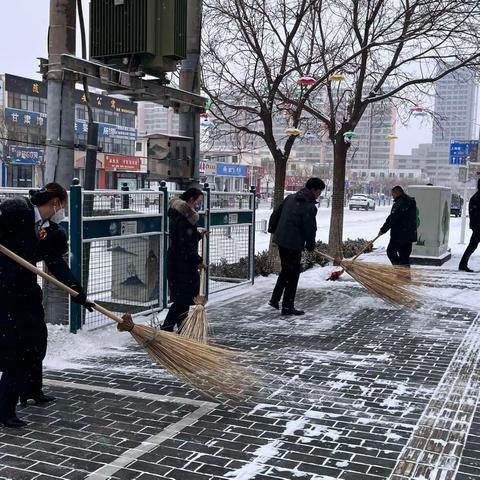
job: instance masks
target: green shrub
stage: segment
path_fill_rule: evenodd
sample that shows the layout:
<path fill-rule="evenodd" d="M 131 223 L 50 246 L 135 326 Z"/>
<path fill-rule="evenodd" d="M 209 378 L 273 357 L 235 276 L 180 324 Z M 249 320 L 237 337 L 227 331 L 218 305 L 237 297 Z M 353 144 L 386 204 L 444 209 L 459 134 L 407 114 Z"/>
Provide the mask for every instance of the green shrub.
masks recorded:
<path fill-rule="evenodd" d="M 249 270 L 248 258 L 244 257 L 235 263 L 228 263 L 226 259 L 222 258 L 219 263 L 210 266 L 209 270 L 211 277 L 228 278 L 247 279 Z M 317 252 L 328 252 L 328 245 L 318 240 L 314 252 L 304 252 L 302 259 L 302 272 L 316 266 L 325 266 L 330 262 L 324 257 Z M 267 249 L 255 256 L 255 276 L 267 276 L 276 272 L 270 255 Z M 361 239 L 352 240 L 348 239 L 343 244 L 344 258 L 350 258 L 357 254 L 368 241 Z M 368 247 L 367 252 L 372 251 L 372 247 Z"/>

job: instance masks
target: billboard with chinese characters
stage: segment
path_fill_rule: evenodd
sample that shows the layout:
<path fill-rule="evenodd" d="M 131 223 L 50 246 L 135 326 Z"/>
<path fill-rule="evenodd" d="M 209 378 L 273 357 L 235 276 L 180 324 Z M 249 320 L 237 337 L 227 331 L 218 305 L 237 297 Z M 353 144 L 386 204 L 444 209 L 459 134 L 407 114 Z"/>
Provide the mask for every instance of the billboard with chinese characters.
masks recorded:
<path fill-rule="evenodd" d="M 46 122 L 47 116 L 45 113 L 31 112 L 29 111 L 11 108 L 5 108 L 5 117 L 6 121 L 11 123 L 29 127 L 46 127 Z"/>
<path fill-rule="evenodd" d="M 217 172 L 217 168 L 215 162 L 201 161 L 200 160 L 199 169 L 200 174 L 207 176 L 216 176 Z"/>
<path fill-rule="evenodd" d="M 141 171 L 141 158 L 132 156 L 112 155 L 105 155 L 104 167 L 106 170 L 123 171 Z"/>
<path fill-rule="evenodd" d="M 30 96 L 42 98 L 47 98 L 47 84 L 41 81 L 30 79 L 9 74 L 5 74 L 5 90 L 8 92 L 17 93 Z M 90 104 L 95 108 L 121 113 L 125 113 L 135 115 L 137 114 L 137 103 L 93 93 L 89 93 Z M 75 104 L 86 104 L 86 98 L 83 90 L 75 90 Z"/>
<path fill-rule="evenodd" d="M 19 146 L 9 146 L 9 157 L 10 163 L 14 163 L 24 165 L 33 165 L 38 164 L 42 162 L 44 157 L 44 153 L 43 149 L 35 147 Z"/>
<path fill-rule="evenodd" d="M 99 137 L 111 137 L 127 139 L 132 140 L 136 140 L 137 136 L 137 131 L 135 128 L 103 123 L 98 123 L 98 133 Z M 87 134 L 88 130 L 88 122 L 81 120 L 77 120 L 75 123 L 75 134 Z"/>
<path fill-rule="evenodd" d="M 450 155 L 449 164 L 454 165 L 465 165 L 468 158 L 469 162 L 477 162 L 478 150 L 478 140 L 470 140 L 468 141 L 452 141 L 450 145 Z"/>
<path fill-rule="evenodd" d="M 216 171 L 217 176 L 238 177 L 247 177 L 247 166 L 245 165 L 232 164 L 222 163 L 217 163 L 217 173 Z"/>

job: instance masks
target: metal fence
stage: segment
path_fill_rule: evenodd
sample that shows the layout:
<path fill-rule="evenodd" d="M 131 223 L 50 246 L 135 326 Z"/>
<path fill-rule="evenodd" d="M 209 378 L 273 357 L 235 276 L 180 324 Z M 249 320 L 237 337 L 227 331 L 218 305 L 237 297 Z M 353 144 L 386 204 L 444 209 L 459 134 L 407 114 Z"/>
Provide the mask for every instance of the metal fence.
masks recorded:
<path fill-rule="evenodd" d="M 168 192 L 164 183 L 158 192 L 105 190 L 85 191 L 75 180 L 69 192 L 68 217 L 62 224 L 69 236 L 69 253 L 66 257 L 74 274 L 87 291 L 90 299 L 116 313 L 147 314 L 167 307 L 169 300 L 166 273 L 166 256 L 168 245 L 168 206 L 171 199 L 179 196 L 183 192 Z M 208 229 L 205 263 L 209 265 L 207 286 L 209 295 L 254 281 L 255 193 L 222 193 L 212 192 L 205 186 L 203 207 L 200 213 L 199 226 Z M 69 301 L 67 296 L 54 287 L 45 284 L 39 279 L 47 298 L 46 307 L 47 320 L 56 323 L 69 323 L 71 331 L 76 332 L 79 328 L 94 329 L 107 325 L 112 322 L 97 312 L 88 312 L 78 305 Z M 0 201 L 19 195 L 28 196 L 28 189 L 0 189 Z"/>

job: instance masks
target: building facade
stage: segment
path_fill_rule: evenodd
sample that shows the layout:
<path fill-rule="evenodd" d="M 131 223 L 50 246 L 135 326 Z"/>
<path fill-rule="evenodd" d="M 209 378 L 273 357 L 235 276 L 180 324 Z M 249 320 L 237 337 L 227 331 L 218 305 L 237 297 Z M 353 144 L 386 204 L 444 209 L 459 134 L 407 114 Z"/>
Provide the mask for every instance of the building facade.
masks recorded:
<path fill-rule="evenodd" d="M 47 85 L 43 82 L 4 73 L 0 78 L 0 126 L 2 151 L 0 157 L 2 164 L 2 186 L 17 187 L 30 187 L 44 184 L 47 111 Z M 126 181 L 132 189 L 142 187 L 147 171 L 146 161 L 135 156 L 137 133 L 136 123 L 137 107 L 135 103 L 120 99 L 90 92 L 90 98 L 95 122 L 99 124 L 99 152 L 97 156 L 97 188 L 117 188 Z M 75 90 L 75 173 L 83 184 L 85 163 L 88 123 L 86 99 L 83 90 Z"/>

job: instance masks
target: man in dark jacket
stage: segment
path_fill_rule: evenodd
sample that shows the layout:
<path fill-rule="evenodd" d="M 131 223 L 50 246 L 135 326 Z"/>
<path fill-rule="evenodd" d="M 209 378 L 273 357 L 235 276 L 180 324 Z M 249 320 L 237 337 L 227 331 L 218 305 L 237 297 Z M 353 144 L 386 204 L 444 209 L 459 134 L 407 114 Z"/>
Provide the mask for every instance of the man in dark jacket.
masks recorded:
<path fill-rule="evenodd" d="M 463 255 L 459 265 L 459 271 L 474 272 L 468 266 L 469 259 L 480 243 L 480 178 L 477 184 L 477 191 L 471 198 L 469 202 L 469 224 L 472 234 L 468 245 Z"/>
<path fill-rule="evenodd" d="M 410 266 L 410 256 L 412 249 L 412 243 L 417 242 L 416 207 L 415 199 L 407 195 L 400 186 L 396 186 L 392 189 L 393 205 L 390 214 L 381 228 L 379 234 L 383 236 L 389 229 L 391 237 L 387 250 L 387 255 L 393 265 L 397 265 Z"/>
<path fill-rule="evenodd" d="M 304 311 L 296 309 L 294 305 L 297 287 L 301 268 L 301 258 L 302 252 L 305 248 L 309 251 L 313 251 L 315 247 L 316 226 L 316 217 L 317 211 L 316 200 L 326 186 L 320 178 L 310 178 L 303 189 L 296 193 L 288 196 L 283 202 L 272 214 L 269 224 L 269 232 L 274 234 L 273 240 L 278 246 L 281 263 L 281 270 L 270 301 L 269 305 L 278 310 L 280 301 L 283 294 L 282 315 L 303 315 Z"/>

